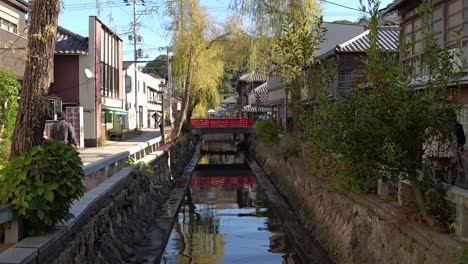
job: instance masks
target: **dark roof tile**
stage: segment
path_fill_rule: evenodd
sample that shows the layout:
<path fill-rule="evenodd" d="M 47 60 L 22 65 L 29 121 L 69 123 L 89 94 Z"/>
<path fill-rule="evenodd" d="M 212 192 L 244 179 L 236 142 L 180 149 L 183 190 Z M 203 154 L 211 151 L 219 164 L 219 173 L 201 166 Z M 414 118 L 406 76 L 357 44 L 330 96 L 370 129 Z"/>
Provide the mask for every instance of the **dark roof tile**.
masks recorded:
<path fill-rule="evenodd" d="M 66 55 L 84 55 L 88 53 L 88 38 L 77 34 L 59 26 L 57 29 L 57 36 L 55 48 L 55 54 Z"/>
<path fill-rule="evenodd" d="M 370 31 L 366 29 L 366 31 L 347 41 L 337 45 L 336 50 L 338 52 L 366 52 L 369 47 L 369 35 Z M 397 51 L 397 43 L 399 35 L 398 27 L 379 27 L 378 34 L 378 44 L 382 50 L 389 51 Z"/>
<path fill-rule="evenodd" d="M 240 76 L 239 81 L 240 82 L 266 82 L 268 78 L 261 73 L 257 71 L 256 71 L 252 73 L 246 73 Z"/>

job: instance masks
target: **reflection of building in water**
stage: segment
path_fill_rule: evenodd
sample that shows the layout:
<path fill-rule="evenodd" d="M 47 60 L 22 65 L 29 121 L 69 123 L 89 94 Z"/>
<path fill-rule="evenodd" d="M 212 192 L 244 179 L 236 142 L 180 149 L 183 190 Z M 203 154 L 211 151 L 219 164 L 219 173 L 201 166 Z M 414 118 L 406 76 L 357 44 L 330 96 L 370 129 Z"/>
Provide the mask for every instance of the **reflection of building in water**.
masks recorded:
<path fill-rule="evenodd" d="M 202 165 L 213 164 L 222 164 L 226 165 L 235 164 L 244 164 L 245 162 L 245 155 L 243 152 L 239 152 L 235 154 L 215 154 L 203 155 L 198 163 Z"/>
<path fill-rule="evenodd" d="M 251 208 L 255 207 L 255 202 L 257 198 L 257 194 L 256 189 L 257 189 L 256 184 L 254 185 L 245 185 L 242 187 L 237 189 L 237 203 L 240 209 L 241 208 Z"/>

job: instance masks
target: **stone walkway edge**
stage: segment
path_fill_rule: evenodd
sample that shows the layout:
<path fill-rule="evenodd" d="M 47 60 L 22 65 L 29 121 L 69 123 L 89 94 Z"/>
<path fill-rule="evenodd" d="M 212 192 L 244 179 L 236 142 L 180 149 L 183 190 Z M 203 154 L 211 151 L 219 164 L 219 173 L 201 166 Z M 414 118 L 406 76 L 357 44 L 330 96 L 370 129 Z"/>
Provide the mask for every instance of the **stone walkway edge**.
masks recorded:
<path fill-rule="evenodd" d="M 269 179 L 263 169 L 258 164 L 250 154 L 246 156 L 248 165 L 255 176 L 258 183 L 265 195 L 270 206 L 283 222 L 284 229 L 289 239 L 298 253 L 304 264 L 305 263 L 333 263 L 329 258 L 327 253 L 321 247 L 317 241 L 311 239 L 309 232 L 300 224 L 290 206 Z"/>

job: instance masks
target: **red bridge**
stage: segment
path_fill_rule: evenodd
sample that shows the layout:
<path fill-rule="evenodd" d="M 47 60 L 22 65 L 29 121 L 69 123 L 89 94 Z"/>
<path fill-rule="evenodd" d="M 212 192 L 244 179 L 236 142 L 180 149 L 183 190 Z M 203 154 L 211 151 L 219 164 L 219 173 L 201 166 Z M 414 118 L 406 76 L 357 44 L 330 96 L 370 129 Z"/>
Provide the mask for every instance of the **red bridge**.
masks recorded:
<path fill-rule="evenodd" d="M 223 127 L 252 127 L 253 125 L 253 119 L 249 118 L 192 118 L 190 121 L 191 126 L 197 128 L 202 128 Z"/>
<path fill-rule="evenodd" d="M 253 133 L 253 119 L 249 118 L 193 118 L 189 120 L 192 127 L 192 133 L 200 135 L 214 134 L 223 135 L 230 134 L 235 136 L 240 134 L 244 135 L 244 139 L 247 139 L 249 135 Z"/>

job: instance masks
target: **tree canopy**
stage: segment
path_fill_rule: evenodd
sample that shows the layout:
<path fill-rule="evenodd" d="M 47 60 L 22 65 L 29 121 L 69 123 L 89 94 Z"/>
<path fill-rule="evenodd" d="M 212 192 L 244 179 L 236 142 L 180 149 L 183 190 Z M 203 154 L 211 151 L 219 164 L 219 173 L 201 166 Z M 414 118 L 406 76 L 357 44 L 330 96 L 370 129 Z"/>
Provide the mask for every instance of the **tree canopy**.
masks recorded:
<path fill-rule="evenodd" d="M 169 57 L 165 54 L 163 54 L 158 56 L 152 61 L 147 63 L 144 67 L 142 71 L 147 74 L 151 73 L 156 74 L 160 77 L 166 80 L 168 80 L 168 72 L 167 57 Z"/>

